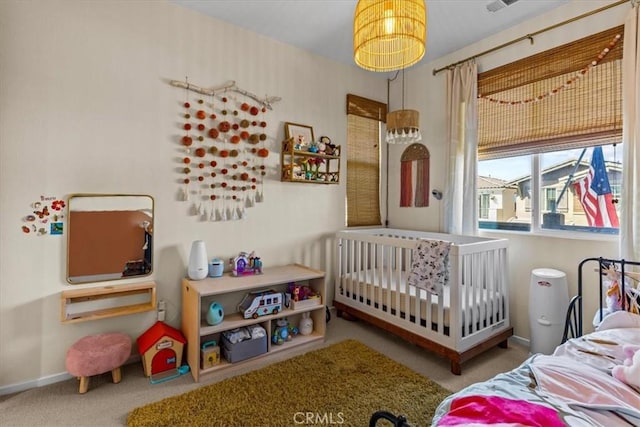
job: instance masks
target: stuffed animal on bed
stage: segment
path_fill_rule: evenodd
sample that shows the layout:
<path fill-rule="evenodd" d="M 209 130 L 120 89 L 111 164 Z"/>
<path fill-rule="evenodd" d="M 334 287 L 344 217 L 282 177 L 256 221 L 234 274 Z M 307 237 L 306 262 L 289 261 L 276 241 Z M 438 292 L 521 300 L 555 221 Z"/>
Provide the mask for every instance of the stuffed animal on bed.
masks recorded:
<path fill-rule="evenodd" d="M 621 290 L 619 284 L 620 278 L 620 274 L 612 265 L 602 270 L 605 277 L 603 280 L 603 284 L 606 288 L 606 308 L 602 308 L 596 311 L 593 321 L 593 326 L 597 327 L 602 320 L 607 316 L 623 309 Z"/>
<path fill-rule="evenodd" d="M 640 345 L 624 345 L 623 350 L 626 358 L 623 365 L 615 366 L 612 370 L 612 376 L 617 379 L 635 388 L 640 389 Z"/>

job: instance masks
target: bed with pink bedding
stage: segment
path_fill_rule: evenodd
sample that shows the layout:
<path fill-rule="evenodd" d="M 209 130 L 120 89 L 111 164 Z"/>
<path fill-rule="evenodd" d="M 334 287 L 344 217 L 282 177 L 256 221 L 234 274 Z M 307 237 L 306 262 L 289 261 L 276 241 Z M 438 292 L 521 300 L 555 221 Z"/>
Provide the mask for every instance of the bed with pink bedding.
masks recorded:
<path fill-rule="evenodd" d="M 474 384 L 450 396 L 438 406 L 431 426 L 472 425 L 533 426 L 640 426 L 640 390 L 611 376 L 612 368 L 624 362 L 623 346 L 630 345 L 640 346 L 640 316 L 622 311 L 610 315 L 595 332 L 569 340 L 557 347 L 553 355 L 534 354 L 517 368 L 509 372 L 498 375 L 487 381 Z"/>
<path fill-rule="evenodd" d="M 634 373 L 632 378 L 619 379 L 618 370 L 629 369 L 616 367 L 630 362 L 630 356 L 640 349 L 640 276 L 631 270 L 640 268 L 639 262 L 598 258 L 587 258 L 580 263 L 578 271 L 578 293 L 572 300 L 567 313 L 563 341 L 551 355 L 536 354 L 530 357 L 517 368 L 480 383 L 474 384 L 450 396 L 439 405 L 432 421 L 432 426 L 475 425 L 532 426 L 550 427 L 561 426 L 640 426 L 640 375 Z M 583 335 L 583 293 L 583 272 L 594 263 L 600 289 L 599 307 L 593 325 L 596 331 Z M 606 297 L 612 295 L 611 289 L 618 290 L 616 311 L 602 309 L 612 309 Z"/>

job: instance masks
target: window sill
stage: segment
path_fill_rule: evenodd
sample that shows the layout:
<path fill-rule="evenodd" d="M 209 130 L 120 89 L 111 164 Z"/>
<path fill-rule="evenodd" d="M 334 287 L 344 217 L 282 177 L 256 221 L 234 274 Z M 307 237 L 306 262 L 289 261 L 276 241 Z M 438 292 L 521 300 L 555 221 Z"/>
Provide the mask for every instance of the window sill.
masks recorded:
<path fill-rule="evenodd" d="M 483 237 L 494 237 L 500 235 L 509 235 L 521 237 L 539 237 L 568 240 L 579 240 L 599 242 L 617 242 L 620 236 L 616 235 L 562 230 L 552 231 L 545 229 L 541 229 L 534 231 L 518 231 L 510 230 L 488 229 L 479 229 L 479 235 Z"/>

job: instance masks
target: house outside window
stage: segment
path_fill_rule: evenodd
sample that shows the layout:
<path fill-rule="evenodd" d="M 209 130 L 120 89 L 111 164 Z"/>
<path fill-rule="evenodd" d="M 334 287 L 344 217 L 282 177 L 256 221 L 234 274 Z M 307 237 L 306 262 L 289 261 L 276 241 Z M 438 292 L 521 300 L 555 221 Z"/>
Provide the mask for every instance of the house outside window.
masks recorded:
<path fill-rule="evenodd" d="M 479 219 L 491 221 L 505 221 L 511 218 L 515 215 L 515 197 L 517 190 L 514 186 L 510 185 L 507 180 L 494 177 L 488 174 L 479 176 L 477 180 L 478 192 Z"/>

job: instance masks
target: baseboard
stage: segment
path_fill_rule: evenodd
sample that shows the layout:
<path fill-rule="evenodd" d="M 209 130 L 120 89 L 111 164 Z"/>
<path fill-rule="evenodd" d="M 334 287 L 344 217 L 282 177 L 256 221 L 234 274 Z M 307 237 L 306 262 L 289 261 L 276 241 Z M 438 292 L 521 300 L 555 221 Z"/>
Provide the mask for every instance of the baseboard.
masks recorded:
<path fill-rule="evenodd" d="M 529 348 L 530 346 L 530 340 L 514 335 L 509 339 L 511 340 L 515 343 L 526 347 Z"/>
<path fill-rule="evenodd" d="M 73 378 L 68 372 L 64 372 L 44 377 L 34 380 L 0 387 L 0 395 L 4 395 L 22 392 L 33 388 L 40 387 L 59 382 L 67 380 Z"/>
<path fill-rule="evenodd" d="M 24 382 L 0 387 L 0 396 L 22 392 L 30 389 L 44 386 L 75 378 L 67 372 L 60 373 L 51 375 L 34 380 Z M 135 353 L 125 362 L 125 366 L 132 363 L 140 363 L 141 357 Z"/>

